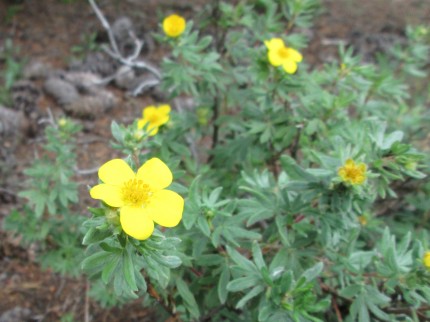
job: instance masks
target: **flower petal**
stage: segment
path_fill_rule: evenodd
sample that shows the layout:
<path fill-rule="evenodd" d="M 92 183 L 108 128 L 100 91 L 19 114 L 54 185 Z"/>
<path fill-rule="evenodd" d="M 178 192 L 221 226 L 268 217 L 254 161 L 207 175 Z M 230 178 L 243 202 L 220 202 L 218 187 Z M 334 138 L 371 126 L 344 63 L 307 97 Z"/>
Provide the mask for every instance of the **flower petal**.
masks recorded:
<path fill-rule="evenodd" d="M 153 115 L 157 113 L 157 109 L 156 107 L 151 105 L 144 108 L 142 114 L 144 120 L 149 121 L 152 117 Z"/>
<path fill-rule="evenodd" d="M 143 109 L 142 113 L 143 119 L 147 120 L 150 116 L 156 112 L 156 107 L 151 105 L 152 106 L 148 106 Z"/>
<path fill-rule="evenodd" d="M 282 65 L 285 60 L 284 58 L 279 55 L 278 50 L 269 50 L 268 55 L 268 59 L 271 65 L 277 67 L 281 65 Z"/>
<path fill-rule="evenodd" d="M 154 222 L 146 212 L 144 208 L 139 208 L 126 206 L 121 208 L 120 215 L 120 222 L 123 230 L 127 234 L 134 238 L 139 240 L 143 240 L 148 238 L 152 235 L 154 228 Z"/>
<path fill-rule="evenodd" d="M 287 60 L 283 62 L 282 66 L 286 73 L 287 72 L 289 74 L 294 74 L 296 72 L 297 68 L 297 63 L 292 60 Z"/>
<path fill-rule="evenodd" d="M 148 128 L 148 132 L 150 136 L 153 136 L 157 134 L 158 132 L 159 127 L 158 126 L 154 126 L 154 127 L 149 126 Z"/>
<path fill-rule="evenodd" d="M 279 38 L 273 38 L 269 40 L 264 42 L 269 51 L 276 51 L 280 49 L 281 48 L 285 47 L 285 45 L 283 39 Z"/>
<path fill-rule="evenodd" d="M 158 133 L 158 126 L 154 126 L 146 121 L 142 119 L 139 119 L 138 122 L 138 129 L 142 130 L 143 129 L 145 128 L 146 132 L 151 136 L 153 136 Z M 145 127 L 146 125 L 146 129 Z"/>
<path fill-rule="evenodd" d="M 112 185 L 106 184 L 100 184 L 95 186 L 90 190 L 90 194 L 93 199 L 96 199 L 104 201 L 107 204 L 112 207 L 120 207 L 124 204 L 121 198 L 121 193 L 120 188 L 121 187 Z"/>
<path fill-rule="evenodd" d="M 290 59 L 296 62 L 301 62 L 303 58 L 303 57 L 300 52 L 292 48 L 287 48 L 288 55 Z"/>
<path fill-rule="evenodd" d="M 112 185 L 120 185 L 124 182 L 134 178 L 135 174 L 128 164 L 124 160 L 120 159 L 114 159 L 109 161 L 102 165 L 98 171 L 98 176 L 104 183 Z"/>
<path fill-rule="evenodd" d="M 351 159 L 347 159 L 345 163 L 345 166 L 351 166 L 349 167 L 354 166 L 355 166 L 355 162 Z"/>
<path fill-rule="evenodd" d="M 151 190 L 156 191 L 163 189 L 169 186 L 172 182 L 173 176 L 170 170 L 166 164 L 157 158 L 152 158 L 144 163 L 138 170 L 137 174 L 137 178 L 141 180 L 146 184 L 150 186 Z"/>
<path fill-rule="evenodd" d="M 171 109 L 170 105 L 166 104 L 162 104 L 164 105 L 160 105 L 158 108 L 159 110 L 162 114 L 166 114 L 168 115 L 170 113 Z"/>
<path fill-rule="evenodd" d="M 145 209 L 154 222 L 162 226 L 167 227 L 175 227 L 181 221 L 184 205 L 184 199 L 180 195 L 175 192 L 168 190 L 160 190 L 162 191 L 155 192 L 153 196 L 151 196 L 151 200 L 149 204 Z"/>

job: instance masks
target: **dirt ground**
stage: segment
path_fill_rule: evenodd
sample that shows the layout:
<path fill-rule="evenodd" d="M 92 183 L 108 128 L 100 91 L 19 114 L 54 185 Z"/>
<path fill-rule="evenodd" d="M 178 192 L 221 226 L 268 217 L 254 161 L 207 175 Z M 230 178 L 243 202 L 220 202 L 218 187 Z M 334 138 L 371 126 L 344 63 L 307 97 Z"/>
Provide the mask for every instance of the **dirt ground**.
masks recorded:
<path fill-rule="evenodd" d="M 20 247 L 18 241 L 0 229 L 0 322 L 15 321 L 58 321 L 67 313 L 72 313 L 76 321 L 154 321 L 150 308 L 143 308 L 140 301 L 135 301 L 120 308 L 104 309 L 88 298 L 86 281 L 82 279 L 63 278 L 53 272 L 42 270 L 34 261 L 34 250 Z M 404 29 L 407 24 L 427 23 L 430 16 L 430 0 L 324 0 L 324 10 L 309 33 L 312 38 L 310 45 L 304 52 L 306 62 L 317 68 L 321 63 L 335 59 L 339 43 L 351 44 L 367 59 L 371 59 L 376 50 L 383 50 L 404 37 Z M 70 1 L 50 0 L 36 1 L 26 0 L 20 1 L 0 0 L 0 47 L 6 39 L 12 39 L 14 46 L 20 49 L 19 57 L 27 62 L 42 62 L 58 69 L 67 69 L 72 59 L 71 47 L 82 44 L 84 36 L 97 32 L 97 40 L 107 40 L 103 30 L 87 2 L 82 0 Z M 139 116 L 143 107 L 154 101 L 148 94 L 133 99 L 117 88 L 110 88 L 119 100 L 115 107 L 107 113 L 97 115 L 91 119 L 77 119 L 85 129 L 79 136 L 78 165 L 80 169 L 91 169 L 116 156 L 116 152 L 109 148 L 110 132 L 110 122 L 114 119 L 119 123 L 127 123 Z M 155 47 L 148 34 L 157 29 L 161 17 L 167 13 L 178 12 L 190 19 L 200 11 L 208 0 L 191 1 L 159 0 L 104 0 L 101 7 L 108 19 L 112 21 L 123 15 L 132 19 L 138 31 L 147 37 L 149 46 L 143 50 L 145 60 L 157 65 L 163 55 L 162 49 Z M 8 168 L 7 175 L 0 176 L 0 223 L 11 211 L 25 202 L 16 195 L 22 188 L 23 177 L 22 170 L 31 164 L 42 132 L 37 124 L 33 134 L 20 141 L 15 147 L 6 146 L 6 141 L 0 143 L 0 148 L 7 151 Z M 46 116 L 49 110 L 56 116 L 65 113 L 52 98 L 42 93 L 36 102 L 37 114 Z M 78 177 L 84 196 L 86 186 L 95 184 L 97 179 L 95 173 Z M 87 197 L 85 204 L 95 203 Z M 11 8 L 18 8 L 12 15 Z M 0 64 L 0 70 L 5 67 Z"/>

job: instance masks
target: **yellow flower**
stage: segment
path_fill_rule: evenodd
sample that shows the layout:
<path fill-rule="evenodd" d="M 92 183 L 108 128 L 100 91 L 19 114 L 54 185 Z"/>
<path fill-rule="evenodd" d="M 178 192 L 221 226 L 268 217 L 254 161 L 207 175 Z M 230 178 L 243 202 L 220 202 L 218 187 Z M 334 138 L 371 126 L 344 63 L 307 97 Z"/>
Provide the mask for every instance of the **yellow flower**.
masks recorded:
<path fill-rule="evenodd" d="M 430 269 L 430 251 L 427 251 L 424 255 L 423 259 L 423 263 L 426 268 Z"/>
<path fill-rule="evenodd" d="M 361 215 L 362 216 L 358 216 L 357 219 L 362 226 L 366 226 L 368 222 L 367 218 L 365 216 Z"/>
<path fill-rule="evenodd" d="M 363 184 L 366 179 L 366 172 L 367 168 L 365 164 L 364 163 L 356 164 L 352 159 L 348 159 L 345 163 L 345 165 L 338 170 L 338 174 L 344 182 L 351 183 L 349 184 L 355 185 L 359 185 Z"/>
<path fill-rule="evenodd" d="M 58 121 L 58 125 L 59 127 L 63 127 L 66 126 L 67 122 L 67 119 L 63 118 L 60 118 Z"/>
<path fill-rule="evenodd" d="M 98 176 L 103 183 L 95 186 L 89 191 L 92 198 L 102 200 L 111 207 L 120 208 L 120 223 L 124 232 L 140 241 L 149 238 L 153 232 L 154 228 L 154 222 L 165 227 L 174 227 L 181 221 L 184 204 L 184 199 L 175 192 L 164 189 L 172 183 L 172 174 L 167 165 L 157 158 L 152 158 L 143 164 L 136 173 L 132 170 L 126 162 L 120 159 L 114 159 L 101 166 L 98 172 Z"/>
<path fill-rule="evenodd" d="M 265 44 L 268 49 L 268 59 L 271 64 L 275 67 L 282 66 L 286 73 L 290 74 L 294 74 L 298 68 L 297 63 L 301 62 L 303 58 L 301 54 L 297 50 L 285 46 L 284 41 L 280 38 L 273 38 L 265 42 Z"/>
<path fill-rule="evenodd" d="M 186 22 L 184 18 L 178 15 L 174 14 L 172 14 L 164 19 L 163 22 L 163 29 L 166 35 L 170 37 L 175 38 L 181 35 L 184 31 L 186 26 Z"/>
<path fill-rule="evenodd" d="M 146 129 L 150 136 L 153 136 L 158 133 L 158 128 L 169 121 L 169 114 L 171 109 L 169 105 L 162 105 L 158 107 L 152 106 L 148 106 L 144 108 L 142 114 L 143 118 L 138 120 L 138 129 L 142 129 L 147 125 Z"/>

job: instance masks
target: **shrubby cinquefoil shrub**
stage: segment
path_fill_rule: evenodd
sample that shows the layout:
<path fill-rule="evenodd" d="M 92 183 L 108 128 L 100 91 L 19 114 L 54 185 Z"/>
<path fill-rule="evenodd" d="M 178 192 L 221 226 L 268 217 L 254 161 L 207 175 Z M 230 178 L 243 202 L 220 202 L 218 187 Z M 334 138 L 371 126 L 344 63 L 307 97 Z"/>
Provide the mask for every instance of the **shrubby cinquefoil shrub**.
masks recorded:
<path fill-rule="evenodd" d="M 124 153 L 124 158 L 112 160 L 101 166 L 99 172 L 100 184 L 90 189 L 91 196 L 102 201 L 100 208 L 91 208 L 92 218 L 85 221 L 83 243 L 87 248 L 82 267 L 91 278 L 102 282 L 118 299 L 143 298 L 145 302 L 155 301 L 160 304 L 160 314 L 190 321 L 421 321 L 429 318 L 430 296 L 430 272 L 428 222 L 430 186 L 426 178 L 429 164 L 428 154 L 422 151 L 428 138 L 429 106 L 428 77 L 430 32 L 427 26 L 409 28 L 407 42 L 380 56 L 380 64 L 364 64 L 351 48 L 339 48 L 339 60 L 311 69 L 307 64 L 305 50 L 309 40 L 304 31 L 321 8 L 316 0 L 259 0 L 236 3 L 213 1 L 199 16 L 187 21 L 177 14 L 165 18 L 155 38 L 171 51 L 162 61 L 162 86 L 172 103 L 178 96 L 193 98 L 194 108 L 149 107 L 143 111 L 143 117 L 128 125 L 112 123 L 113 147 Z M 419 81 L 425 83 L 426 90 L 413 92 L 407 84 Z"/>

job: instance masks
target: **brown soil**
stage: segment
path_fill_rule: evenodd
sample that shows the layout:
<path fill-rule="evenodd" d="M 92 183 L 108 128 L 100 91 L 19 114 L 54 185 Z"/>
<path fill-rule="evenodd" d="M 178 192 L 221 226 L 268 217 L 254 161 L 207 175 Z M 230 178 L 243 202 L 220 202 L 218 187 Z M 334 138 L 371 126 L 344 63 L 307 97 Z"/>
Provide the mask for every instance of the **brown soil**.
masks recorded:
<path fill-rule="evenodd" d="M 135 301 L 121 308 L 104 309 L 88 298 L 86 279 L 63 278 L 49 270 L 43 271 L 33 260 L 33 250 L 21 248 L 15 239 L 0 230 L 0 319 L 15 311 L 22 316 L 9 321 L 58 321 L 67 313 L 73 313 L 75 320 L 83 322 L 88 314 L 92 321 L 137 321 L 154 320 L 150 308 L 143 308 L 141 301 Z M 56 68 L 66 68 L 71 58 L 71 47 L 81 43 L 84 35 L 97 31 L 98 35 L 105 38 L 103 30 L 87 2 L 77 0 L 69 4 L 59 0 L 27 1 L 1 0 L 0 8 L 0 47 L 6 38 L 12 39 L 15 46 L 20 48 L 20 56 L 30 61 L 46 62 Z M 430 1 L 423 0 L 325 0 L 325 11 L 318 19 L 314 28 L 308 32 L 312 35 L 312 42 L 304 54 L 308 63 L 316 66 L 335 57 L 340 42 L 357 46 L 357 52 L 370 56 L 375 49 L 373 42 L 381 35 L 391 34 L 393 39 L 403 38 L 405 25 L 425 23 L 430 14 Z M 79 136 L 79 169 L 94 168 L 118 154 L 109 147 L 111 120 L 126 124 L 140 115 L 142 107 L 152 103 L 152 98 L 148 96 L 134 98 L 126 97 L 122 91 L 111 88 L 120 99 L 118 106 L 107 114 L 97 116 L 95 120 L 77 120 L 84 125 L 84 131 Z M 129 16 L 144 33 L 157 30 L 161 15 L 175 11 L 189 18 L 193 17 L 207 1 L 202 0 L 193 2 L 169 0 L 124 1 L 114 0 L 104 0 L 102 7 L 108 19 L 112 20 L 121 15 Z M 0 177 L 0 221 L 13 209 L 21 206 L 25 202 L 16 196 L 22 187 L 23 176 L 22 170 L 32 162 L 42 131 L 36 131 L 35 135 L 24 140 L 15 148 L 10 150 L 9 174 L 5 178 Z M 56 115 L 62 114 L 62 110 L 48 97 L 43 94 L 37 104 L 40 114 L 47 113 L 48 108 Z M 82 189 L 82 197 L 86 195 L 86 186 L 96 184 L 96 174 L 77 177 Z M 146 60 L 156 64 L 163 55 L 163 48 L 150 48 L 145 55 Z M 12 5 L 20 9 L 13 15 L 9 15 Z M 96 204 L 85 196 L 84 204 Z"/>

